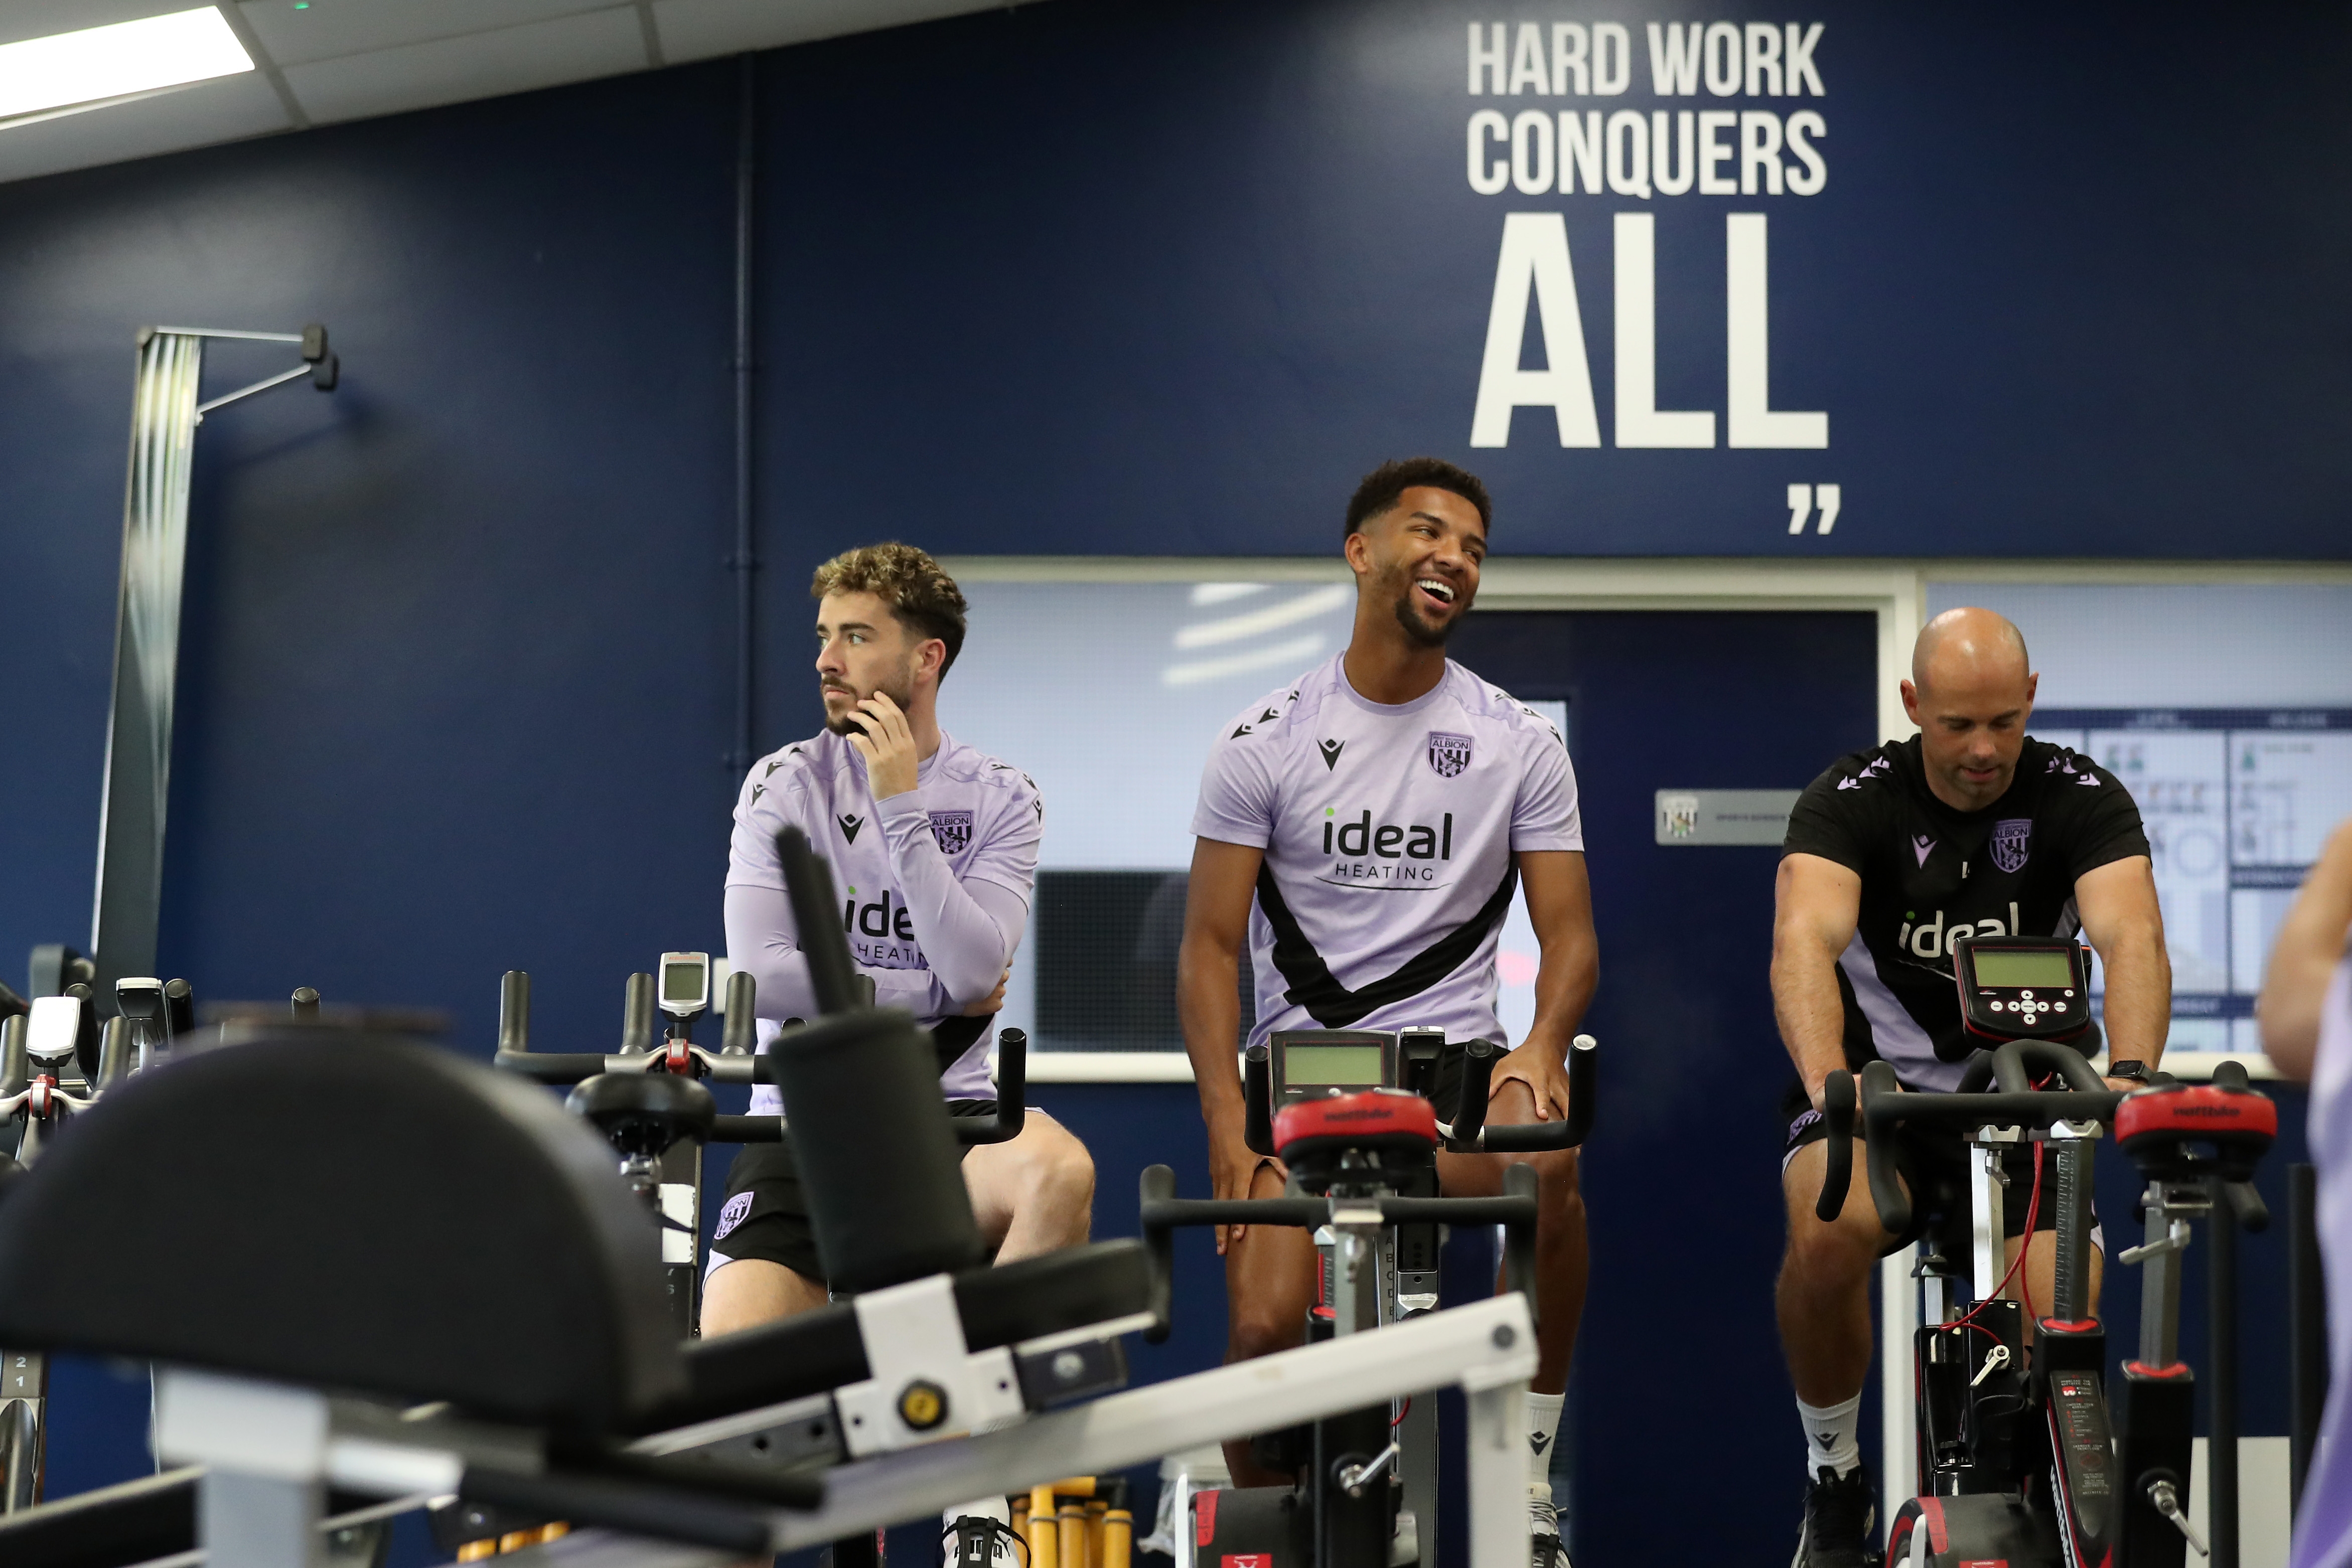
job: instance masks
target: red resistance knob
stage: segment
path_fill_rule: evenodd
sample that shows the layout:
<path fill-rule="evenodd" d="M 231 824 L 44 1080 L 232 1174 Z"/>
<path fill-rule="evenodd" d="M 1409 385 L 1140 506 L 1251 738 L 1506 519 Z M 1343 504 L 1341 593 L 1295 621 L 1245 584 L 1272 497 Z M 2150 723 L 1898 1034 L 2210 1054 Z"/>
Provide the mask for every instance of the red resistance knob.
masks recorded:
<path fill-rule="evenodd" d="M 1434 1112 L 1427 1099 L 1404 1090 L 1378 1089 L 1298 1102 L 1285 1106 L 1275 1118 L 1274 1141 L 1280 1158 L 1294 1166 L 1351 1149 L 1429 1156 L 1439 1144 Z"/>
<path fill-rule="evenodd" d="M 2274 1102 L 2252 1091 L 2210 1084 L 2183 1085 L 2130 1092 L 2118 1105 L 2114 1122 L 2119 1145 L 2151 1178 L 2184 1178 L 2203 1170 L 2217 1170 L 2225 1179 L 2244 1181 L 2275 1138 L 2279 1118 Z M 2211 1145 L 2216 1159 L 2200 1163 L 2192 1153 L 2197 1145 Z"/>

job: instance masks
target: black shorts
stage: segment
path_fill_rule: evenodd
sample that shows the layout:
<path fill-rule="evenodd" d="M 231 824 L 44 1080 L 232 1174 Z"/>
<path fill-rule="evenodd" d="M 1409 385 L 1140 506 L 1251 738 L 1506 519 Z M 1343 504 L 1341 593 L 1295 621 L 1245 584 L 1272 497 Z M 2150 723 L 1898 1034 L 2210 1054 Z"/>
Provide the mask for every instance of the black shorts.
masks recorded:
<path fill-rule="evenodd" d="M 730 1168 L 728 1193 L 715 1229 L 708 1262 L 710 1270 L 742 1259 L 757 1259 L 782 1265 L 814 1282 L 826 1282 L 788 1134 L 782 1143 L 745 1145 Z M 998 1106 L 995 1101 L 949 1100 L 948 1111 L 954 1117 L 994 1117 Z M 960 1145 L 959 1158 L 969 1152 L 970 1145 Z"/>
<path fill-rule="evenodd" d="M 1969 1221 L 1968 1145 L 1959 1131 L 1948 1127 L 1922 1124 L 1906 1126 L 1896 1147 L 1895 1165 L 1914 1198 L 1912 1224 L 1889 1250 L 1917 1241 L 1932 1218 L 1948 1213 L 1964 1230 Z M 2008 1179 L 2002 1195 L 2004 1236 L 2023 1236 L 2034 1192 L 2034 1145 L 2022 1143 L 2004 1148 L 2001 1162 Z M 1800 1081 L 1791 1079 L 1780 1104 L 1785 1133 L 1782 1169 L 1802 1146 L 1827 1140 L 1826 1118 L 1813 1108 Z M 2036 1232 L 2056 1229 L 2056 1166 L 2043 1156 L 2041 1203 L 2032 1217 Z M 1866 1175 L 1857 1162 L 1848 1201 L 1869 1202 Z"/>

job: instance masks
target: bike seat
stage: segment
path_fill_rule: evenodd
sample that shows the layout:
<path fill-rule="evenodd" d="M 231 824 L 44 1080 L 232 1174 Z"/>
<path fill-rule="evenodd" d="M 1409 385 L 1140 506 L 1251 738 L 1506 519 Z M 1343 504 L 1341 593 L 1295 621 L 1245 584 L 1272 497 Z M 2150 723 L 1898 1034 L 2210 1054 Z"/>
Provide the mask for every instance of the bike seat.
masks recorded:
<path fill-rule="evenodd" d="M 670 1072 L 600 1073 L 580 1082 L 566 1099 L 566 1108 L 593 1124 L 623 1155 L 658 1157 L 683 1139 L 708 1137 L 718 1110 L 709 1092 L 698 1081 Z"/>
<path fill-rule="evenodd" d="M 1277 1155 L 1310 1186 L 1338 1171 L 1344 1157 L 1351 1153 L 1379 1155 L 1384 1166 L 1425 1162 L 1433 1158 L 1439 1140 L 1433 1107 L 1423 1097 L 1406 1090 L 1375 1089 L 1297 1102 L 1285 1106 L 1274 1119 L 1274 1142 Z"/>
<path fill-rule="evenodd" d="M 2119 1145 L 2150 1180 L 2186 1180 L 2214 1174 L 2230 1182 L 2246 1182 L 2275 1138 L 2278 1120 L 2276 1105 L 2267 1097 L 2244 1088 L 2214 1083 L 2174 1085 L 2134 1091 L 2121 1101 L 2116 1113 L 2115 1128 Z M 2200 1153 L 2200 1145 L 2210 1146 L 2210 1155 Z"/>
<path fill-rule="evenodd" d="M 225 1046 L 127 1080 L 13 1186 L 0 1216 L 0 1343 L 157 1360 L 241 1376 L 347 1390 L 410 1402 L 446 1400 L 483 1417 L 576 1429 L 608 1430 L 680 1394 L 688 1381 L 670 1322 L 653 1223 L 593 1133 L 531 1085 L 421 1043 L 359 1032 L 322 1045 L 318 1030 L 290 1024 L 229 1030 Z"/>

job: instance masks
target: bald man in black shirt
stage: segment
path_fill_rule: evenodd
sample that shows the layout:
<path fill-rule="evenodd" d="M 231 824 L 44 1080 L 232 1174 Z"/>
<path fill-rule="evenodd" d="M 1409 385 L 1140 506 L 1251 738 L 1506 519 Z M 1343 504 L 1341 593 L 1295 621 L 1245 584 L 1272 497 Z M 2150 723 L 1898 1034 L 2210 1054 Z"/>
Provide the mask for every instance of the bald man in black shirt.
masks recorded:
<path fill-rule="evenodd" d="M 1855 1441 L 1859 1399 L 1872 1349 L 1867 1280 L 1876 1258 L 1912 1239 L 1885 1233 L 1870 1203 L 1850 1203 L 1833 1223 L 1813 1214 L 1826 1166 L 1822 1104 L 1827 1075 L 1883 1058 L 1910 1091 L 1950 1092 L 1974 1048 L 1962 1028 L 1948 951 L 1960 935 L 2084 935 L 2105 968 L 2105 1022 L 2114 1086 L 2135 1088 L 2158 1061 L 2168 1027 L 2170 977 L 2147 843 L 2135 802 L 2114 777 L 2074 752 L 2026 736 L 2037 681 L 2017 628 L 1992 612 L 1965 608 L 1937 616 L 1921 632 L 1902 695 L 1919 736 L 1844 757 L 1806 789 L 1792 813 L 1779 874 L 1771 978 L 1779 1029 L 1798 1072 L 1782 1106 L 1789 1246 L 1778 1288 L 1779 1323 L 1808 1444 L 1806 1516 L 1794 1568 L 1863 1568 L 1871 1524 L 1871 1485 Z M 2025 1282 L 2032 1300 L 2051 1301 L 2055 1205 L 2042 1205 L 2031 1245 L 2022 1235 L 2032 1187 L 2031 1156 L 2006 1192 L 2010 1257 L 2026 1247 Z M 1958 1137 L 1914 1129 L 1906 1138 L 1919 1165 L 1958 1165 Z"/>

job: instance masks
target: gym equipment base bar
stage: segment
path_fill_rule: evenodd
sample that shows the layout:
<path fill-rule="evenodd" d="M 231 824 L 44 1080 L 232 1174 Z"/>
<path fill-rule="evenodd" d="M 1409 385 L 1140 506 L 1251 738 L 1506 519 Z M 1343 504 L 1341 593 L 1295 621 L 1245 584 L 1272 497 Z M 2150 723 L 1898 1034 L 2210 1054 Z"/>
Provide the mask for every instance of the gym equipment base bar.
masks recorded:
<path fill-rule="evenodd" d="M 1537 1362 L 1532 1320 L 1523 1296 L 1513 1294 L 1116 1395 L 967 1438 L 928 1445 L 825 1470 L 825 1500 L 816 1511 L 775 1513 L 775 1550 L 786 1552 L 934 1514 L 974 1497 L 1024 1491 L 1042 1479 L 1123 1469 L 1181 1450 L 1253 1432 L 1276 1429 L 1453 1385 L 1468 1400 L 1470 1568 L 1524 1568 L 1528 1549 L 1525 1394 Z M 635 1542 L 618 1553 L 619 1538 L 604 1531 L 584 1531 L 501 1557 L 501 1568 L 600 1568 L 607 1563 L 636 1568 L 701 1568 L 731 1561 L 729 1553 Z"/>

